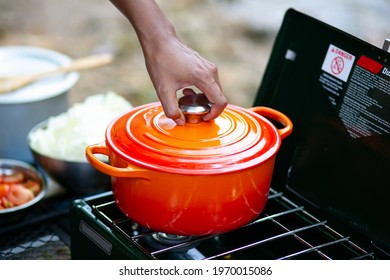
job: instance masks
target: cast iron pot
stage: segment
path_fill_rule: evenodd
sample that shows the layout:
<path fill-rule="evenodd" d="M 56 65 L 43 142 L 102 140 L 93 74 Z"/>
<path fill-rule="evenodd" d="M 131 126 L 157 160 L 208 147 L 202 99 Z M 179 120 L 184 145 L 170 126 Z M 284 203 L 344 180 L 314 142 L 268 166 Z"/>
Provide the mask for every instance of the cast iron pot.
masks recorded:
<path fill-rule="evenodd" d="M 275 157 L 283 139 L 292 132 L 292 123 L 288 117 L 278 111 L 264 107 L 245 109 L 230 104 L 216 120 L 197 123 L 190 117 L 184 126 L 178 126 L 171 120 L 166 117 L 160 103 L 152 103 L 135 108 L 113 120 L 107 129 L 105 143 L 87 146 L 86 155 L 91 165 L 100 171 L 111 176 L 112 189 L 117 205 L 129 218 L 143 226 L 153 230 L 172 234 L 197 236 L 222 233 L 241 227 L 256 218 L 264 208 L 268 196 L 274 165 Z M 189 110 L 196 115 L 202 114 L 203 107 L 196 105 Z M 102 154 L 109 156 L 109 164 L 100 161 L 94 154 Z M 267 118 L 273 119 L 283 125 L 283 129 L 277 129 Z"/>

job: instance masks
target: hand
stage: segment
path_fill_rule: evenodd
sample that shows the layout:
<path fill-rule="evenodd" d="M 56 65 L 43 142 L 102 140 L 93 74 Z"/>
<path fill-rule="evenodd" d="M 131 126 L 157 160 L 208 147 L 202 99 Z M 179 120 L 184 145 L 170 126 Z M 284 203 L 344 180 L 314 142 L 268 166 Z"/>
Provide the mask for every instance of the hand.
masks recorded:
<path fill-rule="evenodd" d="M 184 125 L 185 118 L 178 106 L 177 95 L 177 91 L 190 86 L 195 86 L 206 95 L 211 104 L 211 111 L 204 116 L 204 121 L 212 120 L 219 116 L 227 105 L 227 100 L 223 94 L 219 80 L 217 67 L 212 63 L 202 57 L 196 52 L 179 41 L 176 37 L 172 37 L 156 47 L 144 46 L 144 52 L 146 65 L 151 79 L 161 102 L 165 113 L 167 117 L 172 119 L 179 125 Z M 193 90 L 185 89 L 182 94 L 194 94 Z"/>
<path fill-rule="evenodd" d="M 172 119 L 179 125 L 184 125 L 185 118 L 178 106 L 177 91 L 184 88 L 194 86 L 203 92 L 212 105 L 210 113 L 206 114 L 203 119 L 207 121 L 215 118 L 223 111 L 227 104 L 226 98 L 223 94 L 219 80 L 217 67 L 212 63 L 202 57 L 196 52 L 181 42 L 177 36 L 174 28 L 157 4 L 154 0 L 144 0 L 140 1 L 132 0 L 110 0 L 129 20 L 135 30 L 141 45 L 144 55 L 147 69 L 158 96 L 162 104 L 166 116 Z M 193 92 L 185 90 L 183 94 L 193 94 Z"/>

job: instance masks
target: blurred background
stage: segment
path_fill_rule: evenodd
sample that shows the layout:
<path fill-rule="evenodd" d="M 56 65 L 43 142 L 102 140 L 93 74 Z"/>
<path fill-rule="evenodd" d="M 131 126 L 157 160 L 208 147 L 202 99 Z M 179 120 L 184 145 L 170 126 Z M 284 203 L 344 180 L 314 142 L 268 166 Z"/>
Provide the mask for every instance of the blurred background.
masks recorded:
<path fill-rule="evenodd" d="M 230 103 L 245 107 L 251 106 L 269 57 L 274 39 L 287 9 L 291 7 L 310 15 L 356 36 L 376 46 L 381 47 L 385 38 L 390 38 L 389 18 L 390 12 L 390 0 L 319 0 L 315 1 L 259 0 L 182 0 L 178 1 L 158 0 L 160 6 L 174 25 L 177 32 L 184 42 L 217 65 L 223 89 Z M 112 52 L 116 57 L 115 61 L 110 65 L 81 72 L 80 80 L 70 92 L 70 103 L 83 101 L 86 96 L 113 91 L 123 96 L 135 106 L 155 101 L 157 98 L 146 70 L 140 46 L 131 26 L 120 12 L 107 0 L 69 0 L 65 1 L 55 0 L 0 0 L 0 45 L 23 45 L 47 48 L 61 52 L 73 58 L 77 58 L 95 53 Z"/>

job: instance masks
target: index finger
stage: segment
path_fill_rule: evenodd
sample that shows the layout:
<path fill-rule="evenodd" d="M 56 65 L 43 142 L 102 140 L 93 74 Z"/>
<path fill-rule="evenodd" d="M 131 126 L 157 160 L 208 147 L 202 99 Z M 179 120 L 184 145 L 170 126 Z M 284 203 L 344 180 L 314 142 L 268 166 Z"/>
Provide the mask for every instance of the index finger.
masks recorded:
<path fill-rule="evenodd" d="M 185 118 L 183 114 L 179 108 L 178 102 L 177 101 L 176 92 L 174 91 L 169 92 L 161 90 L 161 91 L 157 93 L 158 96 L 162 105 L 165 115 L 169 118 L 173 120 L 176 124 L 180 125 L 184 125 L 185 121 Z"/>

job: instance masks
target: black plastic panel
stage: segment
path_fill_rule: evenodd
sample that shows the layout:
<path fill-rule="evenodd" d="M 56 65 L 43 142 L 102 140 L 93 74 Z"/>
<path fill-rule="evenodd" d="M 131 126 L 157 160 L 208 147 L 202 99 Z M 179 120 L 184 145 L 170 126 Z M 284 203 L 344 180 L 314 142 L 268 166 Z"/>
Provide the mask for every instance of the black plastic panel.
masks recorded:
<path fill-rule="evenodd" d="M 390 163 L 390 78 L 385 70 L 390 69 L 390 54 L 348 34 L 294 10 L 288 10 L 275 42 L 272 53 L 255 101 L 255 105 L 263 105 L 277 109 L 289 116 L 294 124 L 293 134 L 285 140 L 278 156 L 274 174 L 275 189 L 282 189 L 286 187 L 313 204 L 325 210 L 359 231 L 385 250 L 390 251 L 390 221 L 387 216 L 390 211 L 390 183 L 389 179 Z"/>

